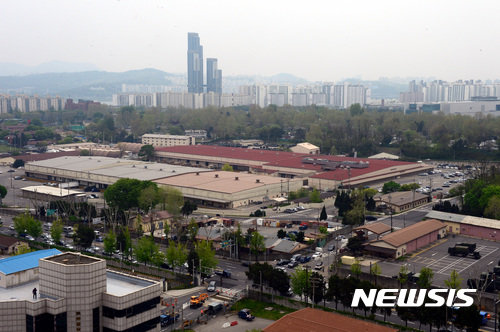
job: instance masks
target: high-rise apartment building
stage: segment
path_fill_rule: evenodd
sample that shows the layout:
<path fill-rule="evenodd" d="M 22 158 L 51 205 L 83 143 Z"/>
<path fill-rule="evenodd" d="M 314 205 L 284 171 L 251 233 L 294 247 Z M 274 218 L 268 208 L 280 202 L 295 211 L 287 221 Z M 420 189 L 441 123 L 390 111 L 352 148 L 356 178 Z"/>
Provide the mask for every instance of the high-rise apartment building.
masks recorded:
<path fill-rule="evenodd" d="M 218 70 L 218 60 L 215 58 L 207 58 L 207 93 L 213 92 L 216 93 L 222 93 L 222 70 Z"/>
<path fill-rule="evenodd" d="M 188 66 L 188 92 L 195 93 L 204 93 L 203 88 L 204 84 L 203 77 L 203 46 L 200 45 L 200 39 L 197 33 L 188 33 L 188 50 L 187 54 Z"/>

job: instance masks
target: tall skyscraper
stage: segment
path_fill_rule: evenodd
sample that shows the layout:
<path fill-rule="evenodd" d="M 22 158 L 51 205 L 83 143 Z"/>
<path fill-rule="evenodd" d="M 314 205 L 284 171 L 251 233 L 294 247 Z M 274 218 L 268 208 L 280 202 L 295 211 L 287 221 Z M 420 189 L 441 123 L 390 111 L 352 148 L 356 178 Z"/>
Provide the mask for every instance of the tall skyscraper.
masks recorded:
<path fill-rule="evenodd" d="M 222 93 L 222 70 L 218 70 L 218 60 L 215 58 L 207 58 L 207 92 Z"/>
<path fill-rule="evenodd" d="M 203 46 L 200 45 L 200 39 L 197 33 L 188 33 L 188 50 L 187 54 L 188 66 L 188 92 L 195 93 L 203 93 L 204 80 L 203 79 Z"/>

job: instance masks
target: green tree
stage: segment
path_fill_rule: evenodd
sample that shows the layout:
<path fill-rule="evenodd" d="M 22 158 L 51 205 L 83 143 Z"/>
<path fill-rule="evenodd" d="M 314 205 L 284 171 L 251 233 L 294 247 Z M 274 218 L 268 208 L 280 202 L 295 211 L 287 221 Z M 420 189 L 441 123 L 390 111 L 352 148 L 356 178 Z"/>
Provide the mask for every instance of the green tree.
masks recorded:
<path fill-rule="evenodd" d="M 327 220 L 328 217 L 327 214 L 325 205 L 324 205 L 321 211 L 319 219 L 320 221 Z"/>
<path fill-rule="evenodd" d="M 382 194 L 386 194 L 394 192 L 399 191 L 401 186 L 400 184 L 393 181 L 388 181 L 390 182 L 384 183 L 382 190 Z"/>
<path fill-rule="evenodd" d="M 155 257 L 158 257 L 159 253 L 159 245 L 156 244 L 152 236 L 145 236 L 137 240 L 137 245 L 134 245 L 134 254 L 138 262 L 143 262 L 145 266 L 148 263 L 155 263 Z"/>
<path fill-rule="evenodd" d="M 16 247 L 16 251 L 15 251 L 14 255 L 20 255 L 32 252 L 35 250 L 33 249 L 31 249 L 28 244 L 21 244 Z"/>
<path fill-rule="evenodd" d="M 457 270 L 453 270 L 451 273 L 450 278 L 444 281 L 446 286 L 451 289 L 457 289 L 457 290 L 461 289 L 462 278 L 460 276 L 456 271 Z"/>
<path fill-rule="evenodd" d="M 233 167 L 229 164 L 227 163 L 223 165 L 222 170 L 223 171 L 233 172 Z"/>
<path fill-rule="evenodd" d="M 2 200 L 6 197 L 7 193 L 7 188 L 1 185 L 0 186 L 0 207 L 3 207 L 3 202 Z"/>
<path fill-rule="evenodd" d="M 375 264 L 371 264 L 370 270 L 370 274 L 374 276 L 375 276 L 375 281 L 377 284 L 378 277 L 381 273 L 381 267 L 377 264 L 379 263 L 373 263 Z"/>
<path fill-rule="evenodd" d="M 282 239 L 286 237 L 286 231 L 282 229 L 279 229 L 277 233 L 277 237 L 280 239 Z"/>
<path fill-rule="evenodd" d="M 84 149 L 80 150 L 80 156 L 90 156 L 90 151 L 87 149 Z"/>
<path fill-rule="evenodd" d="M 196 237 L 197 236 L 199 227 L 194 218 L 191 218 L 190 222 L 188 225 L 188 232 L 191 242 L 194 242 Z"/>
<path fill-rule="evenodd" d="M 434 274 L 434 273 L 431 268 L 427 267 L 423 267 L 420 271 L 420 276 L 418 280 L 417 281 L 418 286 L 421 288 L 428 288 L 431 286 Z"/>
<path fill-rule="evenodd" d="M 356 254 L 360 252 L 362 248 L 362 245 L 363 241 L 360 237 L 356 236 L 352 236 L 354 237 L 349 238 L 347 243 L 346 246 L 348 249 L 352 251 Z"/>
<path fill-rule="evenodd" d="M 52 223 L 51 232 L 51 236 L 53 240 L 55 243 L 59 243 L 61 241 L 63 229 L 63 225 L 61 219 L 59 218 Z"/>
<path fill-rule="evenodd" d="M 186 217 L 187 217 L 195 211 L 197 210 L 197 205 L 188 200 L 186 200 L 183 205 L 180 212 L 182 212 L 180 213 Z"/>
<path fill-rule="evenodd" d="M 352 274 L 357 278 L 361 275 L 362 271 L 361 266 L 359 259 L 356 259 L 354 263 L 352 264 L 350 269 Z"/>
<path fill-rule="evenodd" d="M 116 250 L 117 244 L 117 238 L 115 233 L 114 233 L 112 229 L 105 237 L 103 241 L 104 248 L 104 252 L 111 254 Z"/>
<path fill-rule="evenodd" d="M 164 207 L 172 216 L 172 222 L 170 226 L 170 231 L 177 235 L 178 240 L 180 240 L 180 232 L 182 231 L 181 218 L 181 208 L 184 204 L 184 198 L 181 191 L 179 189 L 168 186 L 162 186 L 160 189 L 160 200 L 164 206 Z"/>
<path fill-rule="evenodd" d="M 305 233 L 303 231 L 299 231 L 296 236 L 295 238 L 295 242 L 296 241 L 300 243 L 303 243 L 305 238 Z"/>
<path fill-rule="evenodd" d="M 301 297 L 306 296 L 308 288 L 308 282 L 311 275 L 311 271 L 305 269 L 299 265 L 295 269 L 290 276 L 290 282 L 291 288 L 293 293 Z"/>
<path fill-rule="evenodd" d="M 460 307 L 456 312 L 456 318 L 453 324 L 460 329 L 466 329 L 466 331 L 478 331 L 480 327 L 481 318 L 479 313 L 479 309 L 476 304 L 474 304 L 468 307 Z"/>
<path fill-rule="evenodd" d="M 250 250 L 255 256 L 257 262 L 258 260 L 258 256 L 266 250 L 265 243 L 265 238 L 261 234 L 256 231 L 251 234 L 250 243 Z"/>
<path fill-rule="evenodd" d="M 16 159 L 13 164 L 12 167 L 15 168 L 23 167 L 25 164 L 25 162 L 21 159 Z"/>
<path fill-rule="evenodd" d="M 196 251 L 200 260 L 200 267 L 203 274 L 209 274 L 213 269 L 217 267 L 218 261 L 215 255 L 215 251 L 212 246 L 212 242 L 204 240 L 196 242 Z"/>
<path fill-rule="evenodd" d="M 130 232 L 128 228 L 129 227 L 121 227 L 119 232 L 117 236 L 117 247 L 120 251 L 124 253 L 125 257 L 130 255 L 130 251 L 132 248 L 132 242 Z"/>
<path fill-rule="evenodd" d="M 42 225 L 40 221 L 34 219 L 28 211 L 24 212 L 24 213 L 17 216 L 13 218 L 14 227 L 15 231 L 19 234 L 27 234 L 35 238 L 39 237 L 42 233 Z"/>
<path fill-rule="evenodd" d="M 320 197 L 320 193 L 317 189 L 313 189 L 313 191 L 309 193 L 311 194 L 309 195 L 311 203 L 321 203 L 322 201 Z"/>
<path fill-rule="evenodd" d="M 399 191 L 408 191 L 415 190 L 421 187 L 420 186 L 420 185 L 416 183 L 410 183 L 408 184 L 404 184 L 400 187 Z"/>
<path fill-rule="evenodd" d="M 116 207 L 120 210 L 125 211 L 129 211 L 127 218 L 128 223 L 128 217 L 131 209 L 138 207 L 138 199 L 140 195 L 142 189 L 140 180 L 127 178 L 122 178 L 117 181 L 113 184 L 109 186 L 104 192 L 104 197 L 107 204 L 111 207 Z"/>
<path fill-rule="evenodd" d="M 154 148 L 152 145 L 146 144 L 148 145 L 143 145 L 140 150 L 138 156 L 142 158 L 143 160 L 150 161 L 154 159 Z"/>
<path fill-rule="evenodd" d="M 496 196 L 492 196 L 489 200 L 487 205 L 484 211 L 484 215 L 489 218 L 500 220 L 500 197 Z"/>
<path fill-rule="evenodd" d="M 79 224 L 74 234 L 74 243 L 79 247 L 83 249 L 85 249 L 90 248 L 95 237 L 94 230 L 90 227 L 84 224 Z"/>
<path fill-rule="evenodd" d="M 313 271 L 309 280 L 308 295 L 309 298 L 316 304 L 317 304 L 323 300 L 325 293 L 326 284 L 323 275 L 315 271 Z"/>
<path fill-rule="evenodd" d="M 408 269 L 406 265 L 402 265 L 399 271 L 398 276 L 398 281 L 399 281 L 401 286 L 405 284 L 408 280 Z"/>
<path fill-rule="evenodd" d="M 186 263 L 187 258 L 188 254 L 184 245 L 180 243 L 176 243 L 173 241 L 169 241 L 168 247 L 167 247 L 165 256 L 168 263 L 175 271 L 175 267 L 179 267 Z"/>

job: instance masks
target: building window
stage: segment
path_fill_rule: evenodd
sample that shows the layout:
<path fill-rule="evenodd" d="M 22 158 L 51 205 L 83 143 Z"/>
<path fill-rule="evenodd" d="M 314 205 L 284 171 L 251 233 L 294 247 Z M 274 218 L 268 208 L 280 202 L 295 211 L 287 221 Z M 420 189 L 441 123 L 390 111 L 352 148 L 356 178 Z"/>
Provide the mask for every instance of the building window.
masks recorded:
<path fill-rule="evenodd" d="M 100 330 L 100 311 L 99 307 L 93 309 L 93 332 L 99 332 Z"/>

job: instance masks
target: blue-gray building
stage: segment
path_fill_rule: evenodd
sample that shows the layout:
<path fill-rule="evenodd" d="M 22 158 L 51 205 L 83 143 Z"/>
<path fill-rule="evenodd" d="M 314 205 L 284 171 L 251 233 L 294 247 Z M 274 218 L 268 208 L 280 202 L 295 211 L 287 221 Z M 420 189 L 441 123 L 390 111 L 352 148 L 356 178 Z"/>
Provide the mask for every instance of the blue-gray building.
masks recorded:
<path fill-rule="evenodd" d="M 188 66 L 188 92 L 193 93 L 203 93 L 204 80 L 203 79 L 203 46 L 200 45 L 200 39 L 197 33 L 188 33 L 188 50 L 187 54 Z"/>
<path fill-rule="evenodd" d="M 222 93 L 222 70 L 218 70 L 218 60 L 215 58 L 207 58 L 207 92 Z"/>

